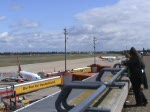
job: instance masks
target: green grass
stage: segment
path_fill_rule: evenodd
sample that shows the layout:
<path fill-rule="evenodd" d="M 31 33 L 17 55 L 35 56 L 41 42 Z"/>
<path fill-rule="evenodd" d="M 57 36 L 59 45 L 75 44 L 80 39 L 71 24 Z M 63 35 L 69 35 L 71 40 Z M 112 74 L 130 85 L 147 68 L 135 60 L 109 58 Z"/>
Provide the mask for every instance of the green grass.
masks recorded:
<path fill-rule="evenodd" d="M 17 59 L 18 56 L 19 58 L 19 60 L 21 65 L 26 64 L 41 63 L 45 62 L 60 61 L 65 59 L 65 55 L 63 54 L 41 54 L 37 55 L 10 55 L 6 56 L 0 55 L 0 67 L 10 66 L 14 66 L 18 64 Z M 94 59 L 94 55 L 92 54 L 67 54 L 66 56 L 67 60 L 77 59 L 86 58 L 91 58 L 93 57 Z M 97 57 L 102 54 L 96 54 L 96 58 Z M 106 54 L 109 55 L 116 55 L 114 54 Z M 102 55 L 104 55 L 103 53 Z"/>
<path fill-rule="evenodd" d="M 9 66 L 13 66 L 18 64 L 17 59 L 18 56 L 19 58 L 20 64 L 29 64 L 38 63 L 47 62 L 58 61 L 63 60 L 65 59 L 65 55 L 63 54 L 41 54 L 39 55 L 16 55 L 2 56 L 1 54 L 0 59 L 0 67 Z M 87 54 L 68 54 L 66 55 L 67 59 L 68 60 L 75 59 L 86 58 L 93 57 L 93 55 Z"/>

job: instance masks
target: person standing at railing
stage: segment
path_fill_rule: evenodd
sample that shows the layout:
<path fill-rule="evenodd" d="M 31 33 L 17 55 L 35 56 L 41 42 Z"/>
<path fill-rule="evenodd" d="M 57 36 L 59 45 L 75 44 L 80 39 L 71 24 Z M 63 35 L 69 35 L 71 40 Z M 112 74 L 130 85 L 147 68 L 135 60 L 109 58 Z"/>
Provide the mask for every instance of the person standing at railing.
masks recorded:
<path fill-rule="evenodd" d="M 148 89 L 147 77 L 145 71 L 145 65 L 143 59 L 143 53 L 141 53 L 141 63 L 142 71 L 143 83 L 145 89 Z"/>
<path fill-rule="evenodd" d="M 139 106 L 146 106 L 148 102 L 145 96 L 142 91 L 143 87 L 144 89 L 143 85 L 142 70 L 141 72 L 142 67 L 140 66 L 142 66 L 141 61 L 141 59 L 138 53 L 134 47 L 131 48 L 129 53 L 131 57 L 130 56 L 129 60 L 123 62 L 122 64 L 126 66 L 128 66 L 128 67 L 130 71 L 130 80 L 132 84 L 133 90 L 135 95 L 136 105 Z"/>

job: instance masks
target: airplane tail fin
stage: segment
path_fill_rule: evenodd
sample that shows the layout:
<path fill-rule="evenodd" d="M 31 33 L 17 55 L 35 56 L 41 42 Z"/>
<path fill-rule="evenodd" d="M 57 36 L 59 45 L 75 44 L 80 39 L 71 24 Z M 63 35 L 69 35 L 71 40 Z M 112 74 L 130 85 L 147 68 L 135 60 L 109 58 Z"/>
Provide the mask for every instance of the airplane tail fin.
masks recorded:
<path fill-rule="evenodd" d="M 22 69 L 21 68 L 20 62 L 18 57 L 17 56 L 18 67 L 18 71 L 19 73 Z"/>
<path fill-rule="evenodd" d="M 103 59 L 102 56 L 99 56 L 100 59 Z"/>

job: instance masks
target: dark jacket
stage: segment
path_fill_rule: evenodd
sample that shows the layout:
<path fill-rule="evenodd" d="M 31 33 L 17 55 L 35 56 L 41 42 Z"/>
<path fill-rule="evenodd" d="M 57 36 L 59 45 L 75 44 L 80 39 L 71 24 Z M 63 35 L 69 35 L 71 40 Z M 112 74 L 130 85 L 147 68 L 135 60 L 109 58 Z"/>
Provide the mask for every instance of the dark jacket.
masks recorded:
<path fill-rule="evenodd" d="M 124 65 L 128 66 L 128 67 L 130 71 L 130 79 L 132 83 L 138 83 L 143 84 L 143 81 L 141 67 L 141 63 L 139 59 L 134 57 L 135 58 L 129 58 L 131 59 L 125 62 L 124 61 Z"/>

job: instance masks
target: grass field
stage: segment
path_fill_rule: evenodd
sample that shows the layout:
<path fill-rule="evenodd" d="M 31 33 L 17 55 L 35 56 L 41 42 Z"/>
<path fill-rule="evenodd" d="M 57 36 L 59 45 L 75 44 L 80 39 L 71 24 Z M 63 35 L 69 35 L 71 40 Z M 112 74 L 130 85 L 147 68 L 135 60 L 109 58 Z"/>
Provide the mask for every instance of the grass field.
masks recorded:
<path fill-rule="evenodd" d="M 37 63 L 48 62 L 57 61 L 64 60 L 65 56 L 64 54 L 41 54 L 39 55 L 8 55 L 6 56 L 0 55 L 0 67 L 9 66 L 13 66 L 18 64 L 17 60 L 17 56 L 19 58 L 20 64 L 30 64 Z M 68 61 L 69 60 L 74 59 L 87 58 L 91 58 L 93 57 L 94 59 L 94 55 L 92 54 L 67 54 L 66 56 Z M 96 54 L 96 58 L 97 57 L 101 54 Z"/>
<path fill-rule="evenodd" d="M 0 67 L 9 66 L 17 65 L 18 64 L 17 60 L 17 56 L 18 57 L 21 64 L 30 64 L 37 63 L 48 62 L 57 61 L 64 60 L 65 57 L 64 54 L 42 54 L 38 55 L 14 55 L 2 56 L 1 54 L 0 59 Z M 67 60 L 76 59 L 84 58 L 93 57 L 93 55 L 87 54 L 68 54 L 66 55 L 67 59 Z"/>

